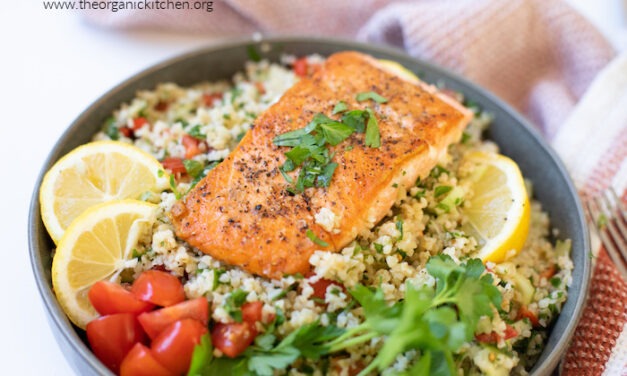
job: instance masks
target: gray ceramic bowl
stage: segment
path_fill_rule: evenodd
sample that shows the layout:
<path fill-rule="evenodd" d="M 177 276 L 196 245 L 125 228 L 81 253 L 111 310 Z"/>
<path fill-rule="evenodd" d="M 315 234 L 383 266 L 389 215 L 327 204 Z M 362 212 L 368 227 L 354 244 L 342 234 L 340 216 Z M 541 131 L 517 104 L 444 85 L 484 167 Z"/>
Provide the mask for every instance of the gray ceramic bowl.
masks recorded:
<path fill-rule="evenodd" d="M 122 103 L 131 100 L 138 90 L 152 89 L 159 83 L 168 81 L 188 85 L 201 81 L 229 78 L 243 67 L 244 62 L 249 59 L 248 48 L 253 44 L 265 59 L 277 60 L 282 53 L 305 55 L 315 53 L 326 55 L 343 50 L 359 50 L 381 58 L 394 60 L 420 75 L 427 82 L 443 84 L 452 89 L 460 91 L 487 111 L 494 114 L 495 120 L 487 135 L 500 146 L 503 153 L 517 161 L 525 176 L 533 181 L 535 198 L 539 200 L 550 215 L 553 226 L 559 230 L 560 238 L 572 238 L 572 255 L 575 266 L 568 300 L 552 329 L 547 345 L 532 372 L 533 376 L 552 374 L 567 347 L 583 309 L 590 273 L 590 262 L 588 258 L 589 241 L 580 203 L 575 190 L 563 166 L 555 154 L 536 131 L 516 112 L 491 94 L 461 77 L 429 63 L 412 58 L 397 50 L 347 41 L 301 37 L 268 38 L 261 42 L 241 40 L 210 47 L 174 58 L 141 72 L 109 91 L 83 112 L 71 125 L 55 145 L 43 167 L 32 196 L 29 221 L 29 240 L 30 256 L 35 278 L 54 334 L 68 361 L 79 375 L 111 374 L 94 356 L 86 344 L 84 334 L 70 323 L 55 298 L 51 283 L 51 254 L 53 244 L 42 223 L 39 208 L 38 191 L 43 175 L 60 157 L 79 145 L 89 142 L 108 116 Z"/>

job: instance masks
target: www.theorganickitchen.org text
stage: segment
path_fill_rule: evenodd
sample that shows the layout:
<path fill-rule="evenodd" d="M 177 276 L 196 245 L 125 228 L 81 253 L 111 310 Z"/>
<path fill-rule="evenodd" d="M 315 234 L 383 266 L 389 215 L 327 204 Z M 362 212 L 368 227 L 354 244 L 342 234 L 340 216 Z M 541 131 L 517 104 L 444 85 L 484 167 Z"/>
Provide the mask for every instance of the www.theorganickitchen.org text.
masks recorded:
<path fill-rule="evenodd" d="M 98 10 L 116 12 L 126 10 L 203 10 L 207 12 L 213 12 L 214 8 L 214 1 L 195 1 L 181 0 L 177 1 L 165 0 L 146 0 L 116 1 L 79 0 L 77 1 L 42 1 L 45 10 Z"/>

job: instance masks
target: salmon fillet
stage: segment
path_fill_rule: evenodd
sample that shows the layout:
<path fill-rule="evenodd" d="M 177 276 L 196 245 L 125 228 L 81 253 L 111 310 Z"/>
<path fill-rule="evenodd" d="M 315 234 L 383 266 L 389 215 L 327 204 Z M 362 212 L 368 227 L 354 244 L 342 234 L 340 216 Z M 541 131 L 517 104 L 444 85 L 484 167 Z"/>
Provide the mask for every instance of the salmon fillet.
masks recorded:
<path fill-rule="evenodd" d="M 399 189 L 407 189 L 415 183 L 416 179 L 427 175 L 450 144 L 457 141 L 472 116 L 463 106 L 426 84 L 411 82 L 390 71 L 372 57 L 356 52 L 342 52 L 331 55 L 311 78 L 303 78 L 285 93 L 279 101 L 258 117 L 253 126 L 233 152 L 180 201 L 173 206 L 171 217 L 178 236 L 203 252 L 228 264 L 236 265 L 252 273 L 271 278 L 280 278 L 286 274 L 306 274 L 309 270 L 309 258 L 315 250 L 337 251 L 356 238 L 358 234 L 371 228 L 387 214 L 394 203 Z M 328 187 L 310 188 L 299 194 L 288 193 L 288 184 L 278 169 L 287 160 L 284 154 L 290 148 L 276 146 L 272 141 L 277 135 L 305 127 L 318 112 L 337 119 L 331 113 L 338 101 L 345 101 L 350 109 L 372 108 L 379 124 L 381 145 L 377 148 L 365 146 L 364 133 L 354 133 L 342 143 L 331 148 L 338 166 Z M 376 103 L 372 100 L 357 102 L 356 93 L 374 91 L 387 99 L 386 103 Z M 307 236 L 309 230 L 329 246 L 318 245 Z M 296 181 L 299 169 L 288 174 Z"/>

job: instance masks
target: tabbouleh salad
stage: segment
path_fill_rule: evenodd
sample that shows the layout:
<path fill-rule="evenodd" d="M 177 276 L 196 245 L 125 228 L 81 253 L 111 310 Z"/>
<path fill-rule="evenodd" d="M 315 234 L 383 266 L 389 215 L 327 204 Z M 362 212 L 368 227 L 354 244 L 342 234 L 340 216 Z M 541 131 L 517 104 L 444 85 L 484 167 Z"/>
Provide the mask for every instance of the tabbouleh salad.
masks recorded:
<path fill-rule="evenodd" d="M 408 191 L 399 193 L 395 204 L 384 219 L 336 254 L 317 250 L 310 259 L 312 275 L 287 275 L 278 280 L 266 279 L 225 264 L 195 249 L 176 237 L 168 215 L 172 205 L 209 171 L 227 157 L 256 118 L 298 80 L 304 60 L 287 56 L 279 64 L 266 61 L 250 62 L 231 80 L 182 87 L 171 83 L 159 85 L 155 90 L 139 92 L 133 100 L 121 106 L 106 123 L 96 140 L 111 139 L 131 143 L 153 155 L 172 173 L 171 188 L 160 194 L 145 194 L 142 199 L 159 205 L 158 219 L 152 229 L 134 250 L 135 268 L 121 273 L 122 282 L 131 282 L 143 271 L 153 269 L 165 270 L 182 279 L 187 298 L 205 297 L 210 305 L 210 319 L 213 324 L 241 321 L 241 306 L 246 302 L 263 302 L 262 319 L 257 325 L 258 336 L 253 349 L 234 361 L 211 347 L 213 368 L 224 373 L 251 370 L 261 374 L 318 375 L 326 374 L 353 375 L 371 364 L 379 354 L 393 354 L 382 374 L 415 374 L 418 365 L 441 363 L 440 372 L 453 363 L 458 375 L 526 375 L 541 352 L 551 325 L 565 301 L 573 267 L 569 242 L 551 242 L 549 218 L 538 202 L 531 201 L 531 226 L 525 246 L 518 255 L 500 264 L 486 263 L 484 277 L 479 278 L 484 267 L 471 259 L 478 246 L 476 239 L 464 232 L 463 204 L 470 192 L 450 203 L 442 204 L 443 186 L 450 192 L 472 171 L 472 167 L 462 162 L 467 153 L 478 150 L 497 152 L 498 146 L 481 137 L 491 121 L 490 115 L 467 103 L 476 114 L 460 142 L 450 146 L 447 154 L 426 178 L 420 180 Z M 426 335 L 423 345 L 404 351 L 402 333 L 381 330 L 379 336 L 365 329 L 377 326 L 384 317 L 395 317 L 394 325 L 409 325 L 401 319 L 412 309 L 415 313 L 414 325 L 431 316 L 438 315 L 444 328 L 431 324 L 432 337 L 444 329 L 448 337 L 443 346 Z M 468 279 L 487 300 L 464 318 L 447 318 L 448 314 L 465 313 L 468 297 L 445 282 Z M 326 334 L 337 351 L 326 354 L 299 348 L 296 335 L 324 343 Z M 417 300 L 438 297 L 443 291 L 458 294 L 449 306 L 412 307 Z M 464 331 L 459 321 L 473 324 L 471 341 L 459 340 L 457 329 Z M 304 61 L 310 68 L 324 60 L 318 56 L 309 56 Z M 395 353 L 389 351 L 391 341 L 402 347 Z M 323 226 L 328 219 L 322 214 L 315 219 Z M 377 306 L 398 311 L 377 313 Z M 342 346 L 342 341 L 354 340 L 354 346 Z M 317 336 L 307 337 L 307 330 L 315 331 Z M 383 364 L 380 356 L 375 364 Z"/>

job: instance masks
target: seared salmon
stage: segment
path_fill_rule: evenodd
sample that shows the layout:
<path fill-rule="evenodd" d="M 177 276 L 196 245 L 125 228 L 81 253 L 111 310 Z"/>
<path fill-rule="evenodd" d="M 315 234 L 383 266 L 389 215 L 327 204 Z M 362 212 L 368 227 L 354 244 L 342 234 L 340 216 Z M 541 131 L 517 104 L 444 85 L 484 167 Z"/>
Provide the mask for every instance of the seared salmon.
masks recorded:
<path fill-rule="evenodd" d="M 180 201 L 174 205 L 170 215 L 178 236 L 203 252 L 228 264 L 236 265 L 252 273 L 271 278 L 280 278 L 286 274 L 306 274 L 309 270 L 309 258 L 315 250 L 337 251 L 356 238 L 358 234 L 371 228 L 386 215 L 397 197 L 397 190 L 411 187 L 418 177 L 426 176 L 445 152 L 449 144 L 458 141 L 472 114 L 466 108 L 429 85 L 410 81 L 392 72 L 370 56 L 355 52 L 341 52 L 330 56 L 310 78 L 303 78 L 285 93 L 279 101 L 258 117 L 253 126 L 233 152 Z M 273 140 L 278 135 L 305 127 L 318 112 L 338 119 L 332 112 L 339 100 L 345 102 L 350 109 L 371 108 L 378 122 L 380 134 L 380 147 L 366 146 L 364 133 L 354 133 L 343 142 L 331 148 L 337 166 L 328 187 L 314 187 L 295 194 L 288 190 L 289 185 L 279 170 L 286 160 L 284 153 L 290 149 L 274 145 Z M 374 92 L 388 100 L 384 103 L 356 100 L 356 93 Z M 288 174 L 295 180 L 299 174 L 297 169 Z"/>

